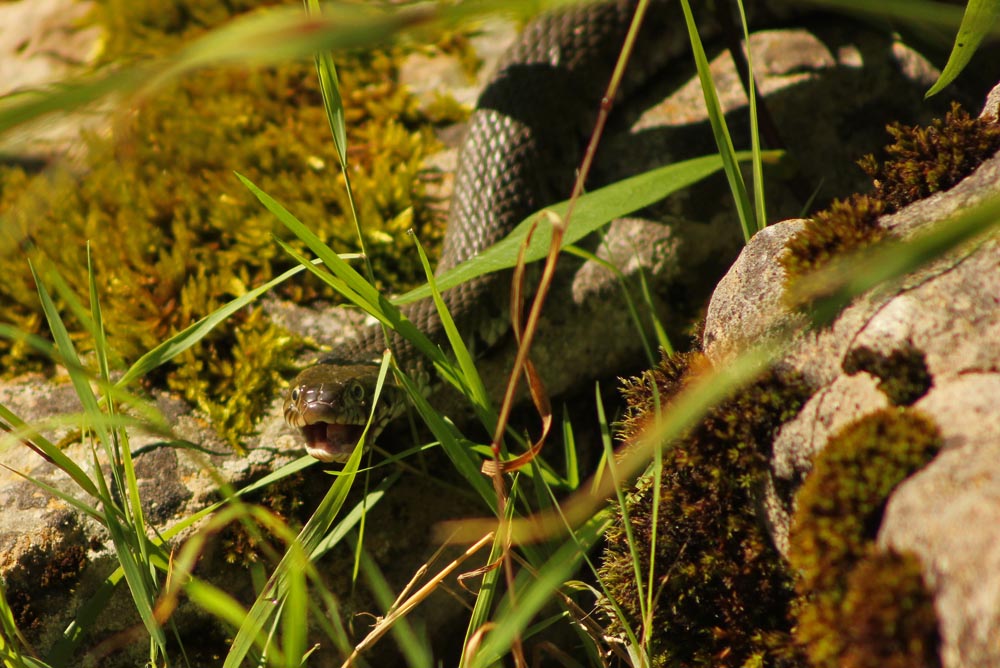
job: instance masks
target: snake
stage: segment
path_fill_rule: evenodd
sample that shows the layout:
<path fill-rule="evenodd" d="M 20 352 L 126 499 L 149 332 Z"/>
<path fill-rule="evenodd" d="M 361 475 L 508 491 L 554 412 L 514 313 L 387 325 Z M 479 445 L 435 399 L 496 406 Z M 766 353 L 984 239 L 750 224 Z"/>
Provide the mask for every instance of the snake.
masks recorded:
<path fill-rule="evenodd" d="M 499 61 L 479 97 L 460 150 L 441 256 L 435 273 L 439 274 L 473 257 L 505 237 L 520 222 L 539 209 L 567 197 L 617 59 L 636 8 L 637 0 L 616 0 L 569 6 L 546 13 L 529 22 Z M 324 462 L 344 462 L 351 455 L 370 417 L 368 443 L 406 406 L 402 390 L 388 383 L 373 407 L 381 357 L 388 343 L 401 370 L 421 373 L 422 356 L 405 338 L 374 325 L 363 328 L 358 337 L 325 355 L 293 379 L 284 402 L 285 423 L 302 431 L 308 454 Z M 508 329 L 509 276 L 498 273 L 482 276 L 445 291 L 442 297 L 458 329 L 477 351 L 486 349 Z M 622 96 L 638 89 L 666 60 L 670 51 L 664 40 L 665 0 L 655 0 L 638 38 L 635 52 L 643 67 L 637 75 L 629 68 L 621 88 Z M 433 300 L 427 299 L 403 306 L 402 314 L 445 350 L 446 335 Z"/>

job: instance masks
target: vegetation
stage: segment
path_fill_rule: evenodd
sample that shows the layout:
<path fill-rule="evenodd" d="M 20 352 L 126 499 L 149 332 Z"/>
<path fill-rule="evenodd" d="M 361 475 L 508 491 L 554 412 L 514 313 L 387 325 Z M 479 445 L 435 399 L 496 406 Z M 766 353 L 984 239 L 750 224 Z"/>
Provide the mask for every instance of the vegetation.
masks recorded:
<path fill-rule="evenodd" d="M 851 665 L 875 665 L 883 647 L 907 647 L 906 651 L 931 656 L 936 645 L 936 622 L 930 597 L 916 579 L 910 561 L 904 571 L 891 571 L 892 558 L 877 555 L 873 544 L 888 497 L 901 482 L 928 463 L 942 446 L 937 428 L 931 420 L 914 409 L 890 408 L 862 417 L 831 436 L 797 496 L 798 502 L 790 536 L 789 559 L 799 578 L 795 588 L 800 596 L 796 637 L 805 647 L 811 664 L 817 668 L 841 666 L 849 654 Z M 912 613 L 915 625 L 896 627 L 890 623 L 890 611 L 883 608 L 893 600 L 891 592 L 908 597 L 897 601 L 898 608 Z M 850 644 L 854 636 L 865 638 L 865 645 Z M 873 591 L 881 586 L 889 590 L 875 597 Z M 865 651 L 876 651 L 875 656 L 864 656 Z M 880 573 L 886 576 L 883 582 L 876 580 Z M 913 637 L 901 637 L 906 633 L 918 633 Z"/>
<path fill-rule="evenodd" d="M 25 255 L 42 268 L 55 270 L 73 285 L 86 285 L 85 240 L 98 250 L 93 257 L 99 297 L 106 308 L 105 327 L 125 365 L 161 341 L 297 263 L 272 242 L 275 235 L 304 250 L 245 189 L 231 172 L 236 168 L 315 223 L 312 230 L 339 253 L 357 249 L 353 223 L 312 64 L 290 63 L 264 69 L 216 68 L 201 71 L 149 96 L 131 113 L 116 117 L 108 135 L 86 135 L 85 163 L 77 169 L 28 174 L 20 166 L 0 169 L 0 207 L 6 222 L 0 244 L 0 319 L 34 335 L 43 332 L 44 323 Z M 346 100 L 348 137 L 351 147 L 351 183 L 367 235 L 367 248 L 381 286 L 411 287 L 424 275 L 405 232 L 412 228 L 429 248 L 436 247 L 444 225 L 425 189 L 432 176 L 421 167 L 427 155 L 440 149 L 433 127 L 456 118 L 457 106 L 444 116 L 430 117 L 397 81 L 396 68 L 404 48 L 353 53 L 343 56 L 339 72 Z M 241 313 L 159 371 L 153 383 L 165 384 L 199 406 L 224 437 L 237 446 L 253 429 L 259 416 L 278 392 L 303 345 L 254 308 Z M 111 38 L 106 59 L 164 53 L 227 19 L 241 4 L 223 12 L 218 2 L 138 3 L 108 1 L 99 13 Z M 7 375 L 51 364 L 23 343 L 0 341 L 0 360 Z M 302 303 L 337 295 L 314 281 L 281 284 L 281 296 Z M 85 346 L 87 339 L 81 322 L 68 318 L 72 337 Z"/>
<path fill-rule="evenodd" d="M 786 273 L 786 297 L 790 306 L 802 306 L 795 294 L 796 280 L 829 264 L 831 260 L 873 245 L 885 238 L 890 233 L 877 222 L 880 216 L 893 213 L 912 202 L 952 186 L 1000 149 L 1000 123 L 995 119 L 974 118 L 954 102 L 952 108 L 943 120 L 935 120 L 929 127 L 915 127 L 892 123 L 886 129 L 894 141 L 885 148 L 885 159 L 880 161 L 871 154 L 859 161 L 860 167 L 873 179 L 874 187 L 872 194 L 859 194 L 832 203 L 829 208 L 814 215 L 800 232 L 790 240 L 781 261 Z"/>
<path fill-rule="evenodd" d="M 643 477 L 609 531 L 600 576 L 620 611 L 609 609 L 612 629 L 624 639 L 623 624 L 649 631 L 653 666 L 719 666 L 778 665 L 795 662 L 795 651 L 791 642 L 793 582 L 757 516 L 755 497 L 763 484 L 771 443 L 780 425 L 794 416 L 812 391 L 802 379 L 773 369 L 750 386 L 713 408 L 704 418 L 665 452 L 660 473 Z M 697 353 L 666 358 L 653 370 L 624 383 L 629 408 L 621 432 L 625 442 L 638 437 L 661 410 L 670 411 L 671 400 L 705 364 Z M 649 581 L 636 582 L 636 567 Z M 652 489 L 659 478 L 658 494 Z"/>
<path fill-rule="evenodd" d="M 3 242 L 2 262 L 19 268 L 0 277 L 5 367 L 63 367 L 83 406 L 64 420 L 77 424 L 89 455 L 77 462 L 42 434 L 48 425 L 28 425 L 0 405 L 4 442 L 29 447 L 66 475 L 72 489 L 40 488 L 100 528 L 104 552 L 115 560 L 53 647 L 36 651 L 27 637 L 39 602 L 0 587 L 0 655 L 6 665 L 39 667 L 101 663 L 120 646 L 141 637 L 148 664 L 301 665 L 309 661 L 317 636 L 338 655 L 353 661 L 391 630 L 408 665 L 435 665 L 427 637 L 404 617 L 471 556 L 490 552 L 465 631 L 462 665 L 526 664 L 523 641 L 556 626 L 577 633 L 577 658 L 598 666 L 608 651 L 634 666 L 660 663 L 755 665 L 800 661 L 800 650 L 818 664 L 933 663 L 937 643 L 931 601 L 913 556 L 876 554 L 870 546 L 887 494 L 940 447 L 934 425 L 912 409 L 894 408 L 857 422 L 838 434 L 803 491 L 793 537 L 793 566 L 802 577 L 794 584 L 752 515 L 752 498 L 773 433 L 804 402 L 809 388 L 772 365 L 777 352 L 765 347 L 749 351 L 723 369 L 706 369 L 697 356 L 674 358 L 630 384 L 629 446 L 608 455 L 595 479 L 581 481 L 571 425 L 566 430 L 563 468 L 533 450 L 510 458 L 502 415 L 483 403 L 475 368 L 457 340 L 449 357 L 398 320 L 398 311 L 335 251 L 355 247 L 343 222 L 361 218 L 377 277 L 394 284 L 427 261 L 399 259 L 386 234 L 416 225 L 424 242 L 433 235 L 434 210 L 421 199 L 420 161 L 435 143 L 425 127 L 453 114 L 422 112 L 391 82 L 395 51 L 344 54 L 337 73 L 321 61 L 317 88 L 307 68 L 268 61 L 325 49 L 463 15 L 463 6 L 407 7 L 382 15 L 351 4 L 349 28 L 277 8 L 216 29 L 217 22 L 243 5 L 202 2 L 108 3 L 104 20 L 120 21 L 108 46 L 109 61 L 130 60 L 138 51 L 157 58 L 101 73 L 93 80 L 0 107 L 0 130 L 51 107 L 77 108 L 108 91 L 135 92 L 137 78 L 162 82 L 210 63 L 252 56 L 270 63 L 264 70 L 204 70 L 161 88 L 115 127 L 111 140 L 90 137 L 84 170 L 30 174 L 12 167 L 0 174 L 0 206 L 13 234 Z M 387 358 L 375 394 L 395 375 L 436 440 L 454 467 L 448 475 L 491 512 L 483 523 L 461 522 L 449 536 L 472 545 L 451 564 L 398 596 L 385 582 L 364 544 L 363 518 L 400 476 L 394 471 L 373 487 L 348 496 L 361 469 L 363 439 L 299 529 L 296 497 L 286 487 L 309 462 L 297 461 L 236 492 L 221 484 L 219 502 L 165 526 L 151 526 L 143 507 L 129 438 L 136 428 L 174 436 L 144 390 L 166 383 L 198 401 L 234 442 L 251 426 L 262 399 L 270 399 L 296 346 L 251 306 L 268 289 L 300 301 L 334 295 L 332 289 L 413 339 L 499 436 L 478 448 L 423 399 Z M 371 636 L 352 641 L 336 596 L 315 562 L 343 542 L 381 605 Z M 211 583 L 199 567 L 219 536 L 227 557 L 251 568 L 252 603 Z M 588 554 L 612 521 L 605 500 L 616 487 L 648 470 L 629 502 L 618 505 L 621 518 L 603 570 L 589 569 Z M 920 391 L 918 354 L 897 364 L 859 358 L 856 367 L 885 379 L 905 379 L 895 396 L 904 405 Z M 56 591 L 94 561 L 69 549 L 41 571 Z M 763 222 L 763 202 L 750 203 L 730 151 L 727 172 L 748 235 Z M 920 264 L 952 250 L 963 238 L 931 236 L 919 252 L 896 246 L 883 251 Z M 621 639 L 612 643 L 587 612 L 597 587 L 611 594 L 604 607 Z M 979 232 L 996 225 L 993 203 L 952 222 Z M 112 613 L 130 627 L 99 641 L 89 635 L 99 618 Z M 184 602 L 211 619 L 185 635 L 177 618 Z M 344 160 L 358 210 L 333 183 Z M 216 149 L 238 162 L 242 186 L 234 187 Z M 91 238 L 93 252 L 77 253 L 67 239 Z M 288 282 L 303 265 L 322 280 Z M 326 120 L 343 144 L 326 149 Z M 244 501 L 256 493 L 279 509 Z M 664 613 L 672 636 L 655 633 Z M 720 152 L 731 150 L 717 124 Z M 188 110 L 218 114 L 208 123 Z M 392 155 L 395 172 L 375 159 Z M 790 641 L 791 610 L 800 626 Z M 129 46 L 133 29 L 144 47 Z M 327 117 L 314 112 L 322 96 Z M 670 412 L 641 413 L 665 404 Z M 324 261 L 313 266 L 305 249 Z"/>

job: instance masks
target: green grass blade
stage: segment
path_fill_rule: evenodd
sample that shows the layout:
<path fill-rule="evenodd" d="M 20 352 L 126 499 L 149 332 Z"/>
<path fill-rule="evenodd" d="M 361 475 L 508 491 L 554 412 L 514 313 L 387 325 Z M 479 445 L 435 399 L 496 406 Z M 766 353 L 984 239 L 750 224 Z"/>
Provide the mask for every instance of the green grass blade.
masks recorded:
<path fill-rule="evenodd" d="M 299 668 L 306 653 L 308 626 L 308 602 L 306 580 L 307 559 L 299 542 L 292 542 L 289 552 L 292 556 L 291 565 L 287 572 L 287 591 L 281 615 L 282 652 L 284 656 L 286 668 Z"/>
<path fill-rule="evenodd" d="M 67 329 L 49 293 L 44 286 L 33 264 L 29 262 L 29 267 L 35 281 L 41 305 L 55 343 L 61 357 L 71 363 L 65 366 L 77 395 L 86 413 L 91 415 L 100 414 L 100 410 L 97 399 L 90 385 L 91 377 L 86 372 L 80 361 Z M 98 427 L 97 432 L 102 441 L 106 441 L 106 431 Z M 85 429 L 91 425 L 84 425 Z"/>
<path fill-rule="evenodd" d="M 232 597 L 226 592 L 209 583 L 192 577 L 185 585 L 185 591 L 190 600 L 216 618 L 230 625 L 237 629 L 246 617 L 247 611 Z"/>
<path fill-rule="evenodd" d="M 763 178 L 763 167 L 758 118 L 757 97 L 752 51 L 749 47 L 750 43 L 750 33 L 743 0 L 736 0 L 744 36 L 744 43 L 747 47 L 746 52 L 748 88 L 748 101 L 750 128 L 753 176 L 756 231 L 763 229 L 767 224 L 766 201 Z"/>
<path fill-rule="evenodd" d="M 419 638 L 406 616 L 397 618 L 390 629 L 405 660 L 408 667 L 429 668 L 434 665 L 429 640 L 425 635 Z M 391 587 L 379 568 L 366 551 L 360 550 L 360 566 L 369 590 L 373 595 L 378 605 L 388 614 L 395 600 Z"/>
<path fill-rule="evenodd" d="M 624 305 L 635 328 L 635 334 L 640 340 L 648 362 L 651 366 L 655 364 L 656 358 L 655 352 L 644 327 L 638 309 L 630 291 L 624 274 L 614 263 L 602 258 L 591 252 L 576 246 L 568 246 L 563 249 L 568 253 L 600 265 L 614 276 L 621 290 Z M 666 337 L 665 332 L 658 322 L 648 288 L 643 291 L 648 314 L 658 336 Z M 639 274 L 642 286 L 645 288 L 644 276 L 640 270 Z"/>
<path fill-rule="evenodd" d="M 458 434 L 457 429 L 434 409 L 423 395 L 417 385 L 404 374 L 398 374 L 397 378 L 409 396 L 411 401 L 418 412 L 442 447 L 454 466 L 467 482 L 487 504 L 492 511 L 496 511 L 496 495 L 492 486 L 480 472 L 482 460 L 476 457 L 466 441 Z"/>
<path fill-rule="evenodd" d="M 585 194 L 579 198 L 563 241 L 564 244 L 572 244 L 616 218 L 623 216 L 654 203 L 675 192 L 700 181 L 724 168 L 719 155 L 709 155 L 658 168 Z M 551 223 L 546 216 L 540 216 L 536 213 L 526 218 L 504 239 L 475 257 L 436 277 L 438 288 L 443 291 L 482 275 L 514 267 L 520 248 L 537 218 L 538 224 L 525 255 L 527 263 L 544 258 L 548 252 L 551 239 Z M 398 305 L 430 296 L 430 289 L 425 285 L 410 291 L 392 301 Z M 555 213 L 557 219 L 563 219 L 569 203 L 565 201 L 545 208 Z M 782 154 L 779 150 L 762 152 L 762 160 L 774 161 Z M 739 152 L 735 157 L 740 160 L 752 159 L 752 152 Z"/>
<path fill-rule="evenodd" d="M 331 52 L 326 50 L 315 56 L 317 72 L 319 79 L 321 93 L 340 163 L 345 172 L 347 168 L 347 139 L 343 100 L 339 88 L 339 82 L 334 61 Z M 319 16 L 322 12 L 321 5 L 318 0 L 304 0 L 308 16 Z"/>
<path fill-rule="evenodd" d="M 330 249 L 310 230 L 284 207 L 244 176 L 237 174 L 238 178 L 265 207 L 318 257 L 333 276 L 318 270 L 313 264 L 308 267 L 315 274 L 340 292 L 348 299 L 409 340 L 428 357 L 436 362 L 445 363 L 443 355 L 432 343 L 361 275 Z M 306 262 L 302 257 L 279 240 L 279 244 L 301 263 Z"/>
<path fill-rule="evenodd" d="M 20 92 L 0 99 L 0 133 L 50 113 L 74 111 L 112 94 L 127 95 L 162 86 L 182 75 L 204 67 L 229 64 L 241 67 L 271 65 L 311 57 L 318 53 L 375 46 L 404 30 L 438 25 L 442 27 L 471 18 L 501 11 L 508 13 L 516 7 L 523 11 L 565 4 L 565 0 L 532 1 L 522 0 L 491 0 L 447 6 L 422 5 L 402 8 L 390 12 L 380 11 L 362 3 L 329 3 L 322 15 L 306 15 L 298 9 L 268 7 L 233 20 L 191 42 L 172 56 L 145 63 L 106 71 L 84 80 L 52 86 L 43 91 Z"/>
<path fill-rule="evenodd" d="M 0 427 L 11 432 L 17 432 L 11 437 L 16 438 L 22 433 L 25 441 L 30 443 L 40 451 L 42 455 L 63 471 L 85 492 L 93 497 L 97 497 L 99 493 L 97 485 L 83 469 L 79 466 L 59 448 L 36 432 L 34 428 L 29 426 L 5 406 L 0 403 Z"/>
<path fill-rule="evenodd" d="M 561 430 L 563 435 L 564 455 L 566 470 L 564 481 L 568 490 L 572 491 L 578 489 L 581 480 L 580 475 L 580 469 L 577 451 L 577 445 L 568 409 L 563 411 L 561 422 L 562 426 Z"/>
<path fill-rule="evenodd" d="M 343 517 L 318 543 L 310 554 L 310 559 L 314 560 L 318 559 L 324 554 L 338 544 L 362 521 L 364 513 L 370 510 L 383 499 L 388 490 L 397 482 L 401 475 L 401 471 L 397 469 L 381 480 L 377 486 L 366 494 L 364 498 L 349 511 Z"/>
<path fill-rule="evenodd" d="M 821 295 L 811 306 L 809 314 L 815 324 L 828 323 L 857 296 L 884 283 L 898 279 L 920 268 L 962 245 L 1000 227 L 1000 197 L 995 196 L 972 208 L 964 210 L 946 219 L 935 223 L 915 237 L 905 240 L 887 240 L 872 247 L 835 260 L 827 267 L 797 280 L 795 294 L 806 300 L 815 294 Z"/>
<path fill-rule="evenodd" d="M 239 629 L 224 663 L 224 668 L 235 668 L 240 665 L 276 609 L 275 601 L 282 602 L 288 590 L 288 570 L 296 565 L 290 551 L 286 551 L 261 594 L 254 603 Z M 341 509 L 358 471 L 371 419 L 371 414 L 357 446 L 314 513 L 302 529 L 296 539 L 304 554 L 311 554 L 320 543 Z M 372 406 L 377 404 L 388 366 L 384 358 L 380 373 Z"/>
<path fill-rule="evenodd" d="M 104 514 L 96 508 L 49 484 L 40 479 L 31 476 L 25 473 L 16 470 L 0 462 L 0 467 L 22 478 L 43 491 L 56 498 L 58 498 L 79 511 L 99 522 L 104 525 L 107 521 Z"/>
<path fill-rule="evenodd" d="M 729 184 L 739 216 L 745 240 L 749 240 L 758 228 L 754 213 L 739 166 L 738 160 L 718 98 L 708 62 L 688 0 L 681 0 L 682 7 L 710 123 Z"/>
<path fill-rule="evenodd" d="M 616 500 L 622 519 L 622 525 L 625 530 L 626 542 L 629 547 L 638 602 L 640 609 L 640 615 L 644 620 L 647 614 L 645 590 L 638 551 L 639 547 L 634 535 L 625 496 L 625 486 L 618 472 L 615 454 L 613 450 L 611 431 L 606 416 L 603 402 L 601 398 L 599 388 L 595 392 L 595 399 L 601 431 L 602 443 L 604 451 L 604 462 L 606 462 L 608 473 L 612 477 Z M 638 646 L 638 641 L 630 626 L 626 624 L 625 628 L 632 642 Z"/>
<path fill-rule="evenodd" d="M 504 604 L 494 620 L 495 626 L 487 634 L 477 654 L 473 657 L 470 665 L 476 668 L 485 668 L 494 664 L 507 654 L 515 639 L 523 634 L 536 614 L 544 607 L 551 603 L 553 594 L 576 570 L 588 549 L 594 545 L 603 533 L 608 523 L 608 519 L 599 515 L 581 525 L 572 539 L 566 541 L 538 571 L 537 579 L 526 586 L 519 588 L 516 608 Z"/>
<path fill-rule="evenodd" d="M 428 285 L 438 313 L 456 361 L 461 371 L 462 386 L 460 389 L 465 397 L 470 401 L 482 423 L 490 433 L 494 432 L 498 417 L 493 407 L 473 359 L 449 312 L 440 292 L 437 287 L 435 277 L 423 248 L 414 234 L 414 241 L 418 255 L 428 281 Z"/>
<path fill-rule="evenodd" d="M 488 621 L 499 586 L 503 570 L 501 566 L 488 571 L 483 575 L 482 582 L 476 596 L 476 600 L 467 626 L 462 655 L 459 665 L 464 666 L 468 665 L 468 657 L 466 653 L 473 635 L 477 631 Z M 486 564 L 493 564 L 500 559 L 503 549 L 504 537 L 499 531 L 495 537 Z"/>
<path fill-rule="evenodd" d="M 992 32 L 1000 15 L 1000 0 L 968 0 L 958 32 L 947 62 L 938 79 L 926 93 L 925 98 L 937 94 L 952 82 L 968 64 L 983 39 Z"/>

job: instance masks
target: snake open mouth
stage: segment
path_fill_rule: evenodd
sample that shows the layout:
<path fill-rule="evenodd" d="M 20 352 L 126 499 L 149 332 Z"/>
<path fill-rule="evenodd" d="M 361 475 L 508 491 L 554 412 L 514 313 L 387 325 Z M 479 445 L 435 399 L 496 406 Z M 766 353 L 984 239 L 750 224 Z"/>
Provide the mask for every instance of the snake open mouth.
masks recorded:
<path fill-rule="evenodd" d="M 363 426 L 358 425 L 340 424 L 319 421 L 300 428 L 305 439 L 307 453 L 318 460 L 325 462 L 345 462 L 349 458 L 363 431 Z"/>

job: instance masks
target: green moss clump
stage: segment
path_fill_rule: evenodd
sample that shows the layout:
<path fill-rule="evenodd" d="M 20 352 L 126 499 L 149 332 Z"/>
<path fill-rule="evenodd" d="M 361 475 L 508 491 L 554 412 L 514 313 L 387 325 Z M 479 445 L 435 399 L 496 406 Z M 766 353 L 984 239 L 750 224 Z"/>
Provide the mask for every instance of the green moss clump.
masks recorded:
<path fill-rule="evenodd" d="M 951 187 L 1000 149 L 1000 123 L 971 116 L 954 101 L 944 120 L 936 119 L 927 127 L 910 126 L 894 123 L 886 127 L 894 142 L 885 148 L 886 159 L 881 163 L 872 155 L 865 156 L 859 163 L 865 173 L 874 180 L 875 196 L 887 204 L 888 211 L 895 211 L 915 201 Z"/>
<path fill-rule="evenodd" d="M 887 159 L 880 161 L 870 154 L 861 159 L 858 164 L 875 181 L 872 194 L 859 194 L 834 202 L 829 208 L 814 215 L 800 232 L 790 239 L 780 260 L 786 274 L 785 299 L 789 306 L 795 308 L 803 306 L 796 290 L 798 280 L 824 266 L 837 256 L 862 249 L 883 239 L 888 232 L 877 225 L 879 216 L 892 213 L 920 198 L 951 187 L 1000 149 L 1000 123 L 970 116 L 956 102 L 943 120 L 935 120 L 927 127 L 892 124 L 886 128 L 894 141 L 883 149 Z"/>
<path fill-rule="evenodd" d="M 846 605 L 851 575 L 863 559 L 870 555 L 888 497 L 900 483 L 931 460 L 942 446 L 939 432 L 931 420 L 913 409 L 894 408 L 879 411 L 853 422 L 831 437 L 798 494 L 798 506 L 791 527 L 789 558 L 799 577 L 796 587 L 800 597 L 796 638 L 805 648 L 812 665 L 821 668 L 839 666 L 848 650 L 849 629 L 854 622 Z"/>
<path fill-rule="evenodd" d="M 880 552 L 866 556 L 850 574 L 843 605 L 844 618 L 850 622 L 846 629 L 846 645 L 842 665 L 846 668 L 934 668 L 941 665 L 939 654 L 940 636 L 933 598 L 926 585 L 919 560 L 911 553 Z"/>
<path fill-rule="evenodd" d="M 790 239 L 786 245 L 786 252 L 779 258 L 789 280 L 807 275 L 826 265 L 835 257 L 858 250 L 884 238 L 886 232 L 877 226 L 878 218 L 886 211 L 884 203 L 870 195 L 854 195 L 847 199 L 834 201 L 829 208 L 816 214 L 806 225 L 804 229 Z"/>
<path fill-rule="evenodd" d="M 790 642 L 792 582 L 756 513 L 755 495 L 762 482 L 772 440 L 780 425 L 795 415 L 811 391 L 801 379 L 775 369 L 711 411 L 699 425 L 665 451 L 656 526 L 652 523 L 653 478 L 645 478 L 626 502 L 643 585 L 654 560 L 655 607 L 650 628 L 654 665 L 713 666 L 773 665 L 795 661 L 794 648 Z M 658 404 L 668 411 L 670 398 L 690 382 L 705 361 L 699 354 L 666 357 L 657 368 L 624 383 L 628 407 L 622 430 L 623 439 L 633 439 L 654 416 Z M 619 605 L 629 626 L 639 635 L 643 627 L 632 555 L 621 515 L 608 531 L 600 574 L 614 601 Z M 622 625 L 608 604 L 612 633 L 623 635 Z"/>
<path fill-rule="evenodd" d="M 917 349 L 907 342 L 887 356 L 879 353 L 865 346 L 860 346 L 851 350 L 845 358 L 842 367 L 845 373 L 852 375 L 865 371 L 879 379 L 878 387 L 895 406 L 910 406 L 927 393 L 933 383 L 923 352 Z"/>
<path fill-rule="evenodd" d="M 296 264 L 273 240 L 274 235 L 306 251 L 232 175 L 236 169 L 288 208 L 338 253 L 358 250 L 344 185 L 312 63 L 292 63 L 269 68 L 203 70 L 142 100 L 137 107 L 116 116 L 110 135 L 86 136 L 83 164 L 72 171 L 54 168 L 33 176 L 16 167 L 0 167 L 0 267 L 0 319 L 34 335 L 46 332 L 26 257 L 45 271 L 54 270 L 85 295 L 88 271 L 83 242 L 90 241 L 106 329 L 120 368 L 220 306 Z M 440 210 L 427 194 L 429 176 L 422 167 L 426 156 L 440 148 L 433 125 L 454 120 L 458 109 L 441 107 L 431 119 L 397 81 L 396 66 L 404 52 L 397 46 L 389 50 L 339 55 L 338 72 L 346 108 L 351 182 L 379 287 L 403 290 L 421 281 L 424 273 L 406 231 L 413 228 L 426 248 L 436 248 L 443 232 Z M 249 433 L 264 407 L 281 390 L 282 378 L 302 344 L 274 325 L 256 308 L 247 308 L 147 381 L 179 390 L 205 410 L 220 434 L 236 445 Z M 194 0 L 142 3 L 105 0 L 98 13 L 109 31 L 106 59 L 164 53 L 256 2 Z M 0 340 L 0 361 L 6 373 L 49 368 L 51 361 L 36 356 L 22 344 Z M 337 297 L 317 280 L 302 278 L 279 287 L 281 296 L 299 302 Z M 84 326 L 64 307 L 71 333 L 84 356 L 92 344 Z"/>

